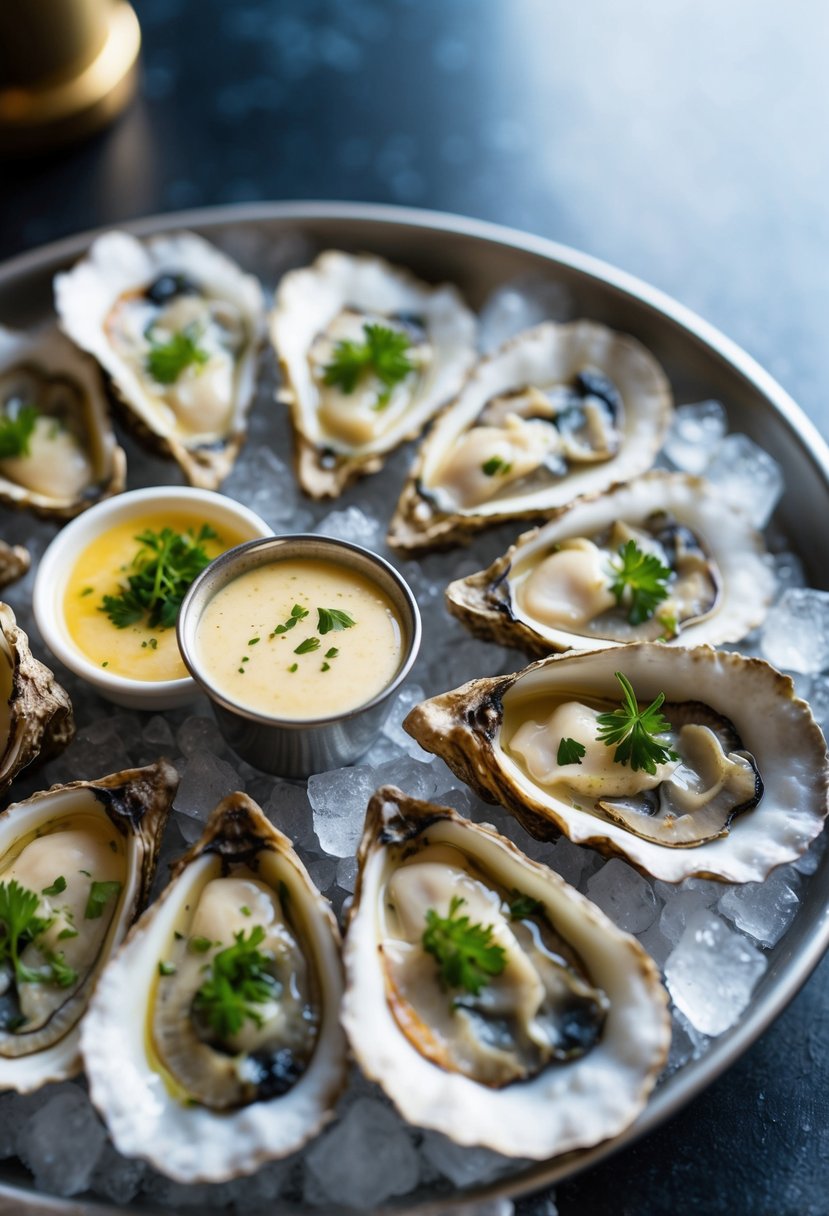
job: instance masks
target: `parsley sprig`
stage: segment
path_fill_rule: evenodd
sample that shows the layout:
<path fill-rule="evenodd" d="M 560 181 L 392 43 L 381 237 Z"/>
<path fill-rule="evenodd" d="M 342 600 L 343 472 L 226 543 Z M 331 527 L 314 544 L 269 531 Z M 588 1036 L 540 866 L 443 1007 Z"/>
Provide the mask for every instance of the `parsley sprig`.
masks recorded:
<path fill-rule="evenodd" d="M 0 417 L 0 458 L 12 458 L 29 455 L 30 445 L 30 440 L 35 428 L 39 412 L 32 406 L 23 406 L 14 417 L 7 414 Z"/>
<path fill-rule="evenodd" d="M 194 1012 L 205 1020 L 220 1041 L 225 1041 L 238 1033 L 247 1018 L 259 1028 L 265 1020 L 256 1006 L 279 997 L 281 985 L 269 971 L 270 957 L 258 949 L 266 938 L 262 925 L 254 925 L 246 938 L 244 929 L 234 934 L 234 944 L 218 952 L 211 961 L 208 977 L 196 993 L 193 1004 Z"/>
<path fill-rule="evenodd" d="M 623 702 L 619 709 L 599 714 L 597 718 L 599 740 L 609 746 L 617 745 L 613 760 L 624 765 L 629 763 L 634 772 L 641 770 L 655 776 L 657 765 L 680 758 L 671 748 L 659 741 L 659 737 L 671 730 L 670 724 L 659 711 L 665 699 L 664 693 L 659 693 L 647 708 L 640 710 L 631 684 L 623 673 L 617 671 L 615 675 L 623 690 Z"/>
<path fill-rule="evenodd" d="M 498 475 L 506 476 L 512 469 L 512 463 L 505 460 L 501 457 L 496 455 L 491 457 L 482 464 L 481 469 L 486 476 L 492 477 Z"/>
<path fill-rule="evenodd" d="M 146 370 L 158 383 L 166 386 L 175 383 L 184 371 L 191 366 L 201 366 L 209 360 L 209 354 L 198 346 L 200 334 L 198 327 L 192 325 L 179 332 L 174 334 L 166 341 L 160 342 L 154 337 L 152 327 L 148 330 L 146 335 L 150 343 L 150 349 L 146 355 L 145 364 Z"/>
<path fill-rule="evenodd" d="M 318 631 L 322 636 L 332 631 L 339 631 L 353 627 L 357 622 L 346 612 L 336 609 L 318 608 Z"/>
<path fill-rule="evenodd" d="M 364 327 L 364 342 L 345 340 L 336 343 L 331 361 L 324 369 L 323 381 L 326 385 L 339 387 L 344 394 L 350 395 L 367 373 L 377 378 L 384 387 L 377 397 L 374 408 L 381 411 L 388 404 L 394 387 L 415 369 L 409 357 L 411 343 L 409 337 L 403 332 L 380 325 L 366 323 Z"/>
<path fill-rule="evenodd" d="M 563 766 L 572 764 L 581 765 L 582 760 L 586 753 L 586 749 L 584 745 L 571 738 L 567 738 L 561 737 L 557 751 L 557 761 L 558 765 Z"/>
<path fill-rule="evenodd" d="M 655 555 L 642 551 L 631 538 L 619 548 L 617 556 L 611 559 L 611 572 L 614 578 L 609 589 L 620 606 L 624 600 L 628 610 L 628 622 L 632 625 L 639 625 L 652 618 L 658 605 L 668 597 L 668 582 L 672 574 L 671 569 L 661 563 Z"/>
<path fill-rule="evenodd" d="M 433 909 L 427 909 L 426 926 L 422 936 L 422 948 L 437 960 L 440 970 L 440 978 L 447 987 L 461 988 L 477 996 L 491 977 L 499 975 L 506 967 L 506 951 L 499 945 L 490 943 L 494 926 L 470 922 L 469 916 L 456 914 L 466 902 L 462 897 L 453 896 L 450 902 L 448 916 L 442 917 Z"/>
<path fill-rule="evenodd" d="M 129 574 L 126 587 L 117 595 L 104 595 L 100 608 L 117 628 L 122 628 L 143 621 L 152 629 L 173 627 L 179 608 L 192 582 L 212 560 L 204 548 L 204 541 L 218 539 L 218 535 L 209 525 L 203 525 L 196 536 L 190 531 L 180 533 L 166 526 L 159 532 L 149 529 L 134 537 L 141 547 L 130 564 L 133 573 Z"/>
<path fill-rule="evenodd" d="M 13 880 L 7 883 L 0 881 L 0 925 L 3 931 L 0 937 L 0 964 L 11 964 L 17 983 L 54 983 L 61 987 L 69 987 L 75 983 L 78 977 L 77 972 L 65 963 L 64 955 L 41 949 L 44 967 L 31 968 L 22 963 L 20 956 L 25 947 L 39 938 L 53 924 L 53 918 L 37 916 L 40 900 L 37 894 Z"/>
<path fill-rule="evenodd" d="M 274 629 L 269 635 L 270 638 L 283 634 L 291 630 L 301 621 L 309 615 L 309 610 L 304 608 L 300 604 L 295 604 L 291 610 L 290 614 L 284 623 L 277 624 Z"/>

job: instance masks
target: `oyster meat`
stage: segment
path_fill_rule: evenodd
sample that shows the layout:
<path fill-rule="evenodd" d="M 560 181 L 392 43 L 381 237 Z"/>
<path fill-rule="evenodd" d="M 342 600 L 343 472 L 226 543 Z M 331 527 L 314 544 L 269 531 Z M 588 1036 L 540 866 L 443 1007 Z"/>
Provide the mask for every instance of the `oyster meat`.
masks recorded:
<path fill-rule="evenodd" d="M 399 550 L 414 551 L 457 544 L 472 532 L 504 520 L 551 516 L 579 495 L 594 494 L 649 469 L 660 446 L 672 412 L 672 396 L 665 374 L 651 354 L 637 340 L 587 320 L 561 325 L 548 322 L 518 335 L 490 356 L 481 360 L 457 397 L 443 413 L 424 444 L 391 521 L 388 542 Z"/>
<path fill-rule="evenodd" d="M 251 1172 L 268 1160 L 288 1155 L 316 1133 L 330 1117 L 346 1073 L 345 1042 L 337 1020 L 342 988 L 338 930 L 330 907 L 314 886 L 286 836 L 273 827 L 248 796 L 237 792 L 224 799 L 213 811 L 203 836 L 176 865 L 171 884 L 144 916 L 99 981 L 82 1033 L 82 1049 L 92 1097 L 121 1153 L 144 1157 L 164 1173 L 180 1182 L 217 1181 Z"/>
<path fill-rule="evenodd" d="M 463 1145 L 483 1145 L 507 1155 L 539 1159 L 597 1143 L 622 1131 L 642 1108 L 667 1055 L 670 1033 L 666 995 L 653 962 L 639 945 L 552 871 L 528 858 L 493 829 L 475 825 L 447 808 L 409 798 L 393 787 L 382 787 L 371 800 L 358 856 L 359 874 L 344 950 L 347 980 L 342 1019 L 354 1053 L 366 1075 L 380 1084 L 407 1121 L 442 1132 Z"/>
<path fill-rule="evenodd" d="M 305 491 L 314 497 L 336 496 L 355 478 L 379 470 L 388 451 L 419 434 L 437 410 L 457 392 L 475 358 L 476 322 L 453 285 L 431 286 L 379 258 L 327 250 L 310 266 L 287 273 L 280 283 L 271 320 L 271 335 L 285 380 L 280 395 L 290 406 L 295 435 L 298 480 Z"/>
<path fill-rule="evenodd" d="M 0 793 L 4 793 L 20 771 L 37 760 L 44 761 L 62 751 L 74 738 L 75 728 L 72 706 L 68 695 L 48 668 L 32 655 L 26 633 L 18 627 L 13 609 L 0 601 Z"/>
<path fill-rule="evenodd" d="M 128 770 L 94 781 L 82 781 L 55 787 L 9 807 L 0 817 L 0 918 L 3 922 L 3 959 L 0 970 L 0 1088 L 29 1092 L 48 1082 L 64 1079 L 80 1072 L 79 1025 L 98 974 L 146 900 L 152 880 L 160 839 L 179 778 L 165 760 L 143 769 Z"/>
<path fill-rule="evenodd" d="M 0 326 L 0 502 L 10 507 L 27 508 L 44 517 L 68 519 L 100 499 L 121 491 L 125 485 L 126 459 L 112 431 L 103 382 L 94 362 L 79 352 L 54 325 L 31 334 L 19 333 Z"/>
<path fill-rule="evenodd" d="M 532 833 L 542 839 L 563 833 L 606 854 L 620 854 L 640 870 L 672 883 L 694 875 L 738 883 L 762 881 L 775 866 L 795 860 L 822 830 L 828 809 L 829 763 L 825 742 L 807 704 L 796 697 L 791 680 L 764 662 L 704 646 L 686 650 L 648 642 L 545 659 L 514 675 L 475 681 L 414 707 L 403 724 L 423 747 L 439 755 L 484 798 L 502 803 Z M 662 697 L 649 715 L 653 748 L 641 756 L 642 727 L 633 728 L 633 715 L 643 715 Z M 630 687 L 632 704 L 625 705 L 624 679 Z"/>
<path fill-rule="evenodd" d="M 725 505 L 716 488 L 700 478 L 655 471 L 596 497 L 577 500 L 549 523 L 525 534 L 487 569 L 452 583 L 446 591 L 447 606 L 474 634 L 542 656 L 556 650 L 601 648 L 638 640 L 659 640 L 684 646 L 737 641 L 762 622 L 776 584 L 761 537 L 742 514 Z M 661 569 L 653 602 L 632 594 L 638 576 L 635 569 L 627 583 L 620 579 L 629 552 L 633 565 L 655 560 Z"/>
<path fill-rule="evenodd" d="M 85 260 L 55 279 L 55 300 L 62 327 L 79 346 L 93 354 L 110 378 L 127 422 L 145 442 L 176 459 L 191 485 L 215 489 L 231 468 L 245 437 L 247 414 L 254 390 L 258 353 L 264 333 L 264 297 L 257 278 L 245 274 L 227 257 L 194 233 L 182 233 L 142 242 L 125 233 L 111 232 L 95 240 Z"/>

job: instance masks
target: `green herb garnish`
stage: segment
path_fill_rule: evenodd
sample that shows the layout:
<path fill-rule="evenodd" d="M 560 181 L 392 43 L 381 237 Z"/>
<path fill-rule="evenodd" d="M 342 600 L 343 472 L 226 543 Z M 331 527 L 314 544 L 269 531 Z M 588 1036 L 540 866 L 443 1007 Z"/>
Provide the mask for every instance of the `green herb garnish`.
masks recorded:
<path fill-rule="evenodd" d="M 543 908 L 542 902 L 529 896 L 513 887 L 509 901 L 510 919 L 516 921 L 528 918 Z"/>
<path fill-rule="evenodd" d="M 39 895 L 11 879 L 10 883 L 0 882 L 0 922 L 4 930 L 0 940 L 0 965 L 7 962 L 12 965 L 17 983 L 37 983 L 52 982 L 61 987 L 70 987 L 77 979 L 77 972 L 66 964 L 63 955 L 41 950 L 45 961 L 44 967 L 30 968 L 21 962 L 20 955 L 27 945 L 36 941 L 53 923 L 53 918 L 38 917 Z"/>
<path fill-rule="evenodd" d="M 97 919 L 101 917 L 105 907 L 109 900 L 118 896 L 122 888 L 122 883 L 116 879 L 111 881 L 92 882 L 84 914 L 85 919 Z"/>
<path fill-rule="evenodd" d="M 309 615 L 309 611 L 296 604 L 293 607 L 289 616 L 285 622 L 276 626 L 269 637 L 273 637 L 284 633 L 295 627 L 298 622 L 304 619 Z"/>
<path fill-rule="evenodd" d="M 659 711 L 665 699 L 664 693 L 659 693 L 647 708 L 640 711 L 632 686 L 623 673 L 615 672 L 623 691 L 623 701 L 620 709 L 599 714 L 597 718 L 599 740 L 609 746 L 617 745 L 613 760 L 623 765 L 629 764 L 634 772 L 642 770 L 652 775 L 656 774 L 656 766 L 679 758 L 672 749 L 659 741 L 658 737 L 670 731 L 671 725 Z"/>
<path fill-rule="evenodd" d="M 489 977 L 499 975 L 506 967 L 506 953 L 502 946 L 490 943 L 494 926 L 471 923 L 468 916 L 455 916 L 466 900 L 454 895 L 450 902 L 448 916 L 442 918 L 433 908 L 426 911 L 426 927 L 422 936 L 422 948 L 436 958 L 440 968 L 440 978 L 447 987 L 464 989 L 476 996 L 487 983 Z"/>
<path fill-rule="evenodd" d="M 93 593 L 94 587 L 88 586 L 81 590 L 82 591 L 78 595 L 82 598 L 87 596 Z"/>
<path fill-rule="evenodd" d="M 257 1026 L 262 1026 L 264 1018 L 256 1007 L 278 997 L 281 990 L 279 983 L 268 970 L 271 959 L 258 949 L 266 938 L 262 925 L 254 925 L 246 939 L 244 930 L 234 933 L 234 944 L 218 952 L 210 964 L 208 977 L 195 994 L 193 1005 L 194 1012 L 204 1019 L 220 1040 L 227 1040 L 238 1032 L 247 1018 Z"/>
<path fill-rule="evenodd" d="M 320 642 L 319 638 L 315 636 L 311 636 L 303 641 L 295 648 L 293 653 L 300 655 L 316 651 L 320 646 Z"/>
<path fill-rule="evenodd" d="M 33 406 L 23 406 L 13 418 L 8 415 L 0 415 L 0 458 L 12 458 L 30 455 L 30 440 L 35 428 L 39 412 Z"/>
<path fill-rule="evenodd" d="M 324 635 L 331 631 L 340 631 L 354 626 L 356 622 L 348 613 L 335 609 L 318 608 L 318 630 L 320 634 Z"/>
<path fill-rule="evenodd" d="M 290 673 L 295 673 L 298 669 L 298 665 L 295 661 L 288 669 Z"/>
<path fill-rule="evenodd" d="M 198 346 L 199 330 L 192 324 L 180 332 L 174 334 L 166 341 L 160 342 L 155 339 L 151 327 L 146 334 L 151 346 L 145 360 L 146 371 L 160 384 L 167 385 L 175 383 L 184 371 L 191 366 L 201 366 L 209 360 L 209 354 Z"/>
<path fill-rule="evenodd" d="M 512 463 L 505 460 L 498 456 L 494 456 L 485 461 L 481 466 L 482 472 L 487 476 L 491 477 L 499 474 L 503 476 L 508 474 L 512 468 Z"/>
<path fill-rule="evenodd" d="M 247 645 L 251 646 L 255 645 L 261 640 L 259 636 L 256 636 L 249 639 Z"/>
<path fill-rule="evenodd" d="M 203 936 L 195 936 L 189 939 L 188 948 L 195 953 L 204 953 L 208 951 L 212 944 L 211 940 Z"/>
<path fill-rule="evenodd" d="M 332 659 L 338 656 L 339 652 L 338 648 L 332 647 L 326 652 L 325 657 L 327 659 Z"/>
<path fill-rule="evenodd" d="M 158 972 L 160 976 L 170 976 L 176 974 L 176 967 L 174 963 L 167 961 L 159 960 L 158 965 Z"/>
<path fill-rule="evenodd" d="M 330 663 L 324 661 L 320 667 L 321 672 L 327 672 L 330 668 Z"/>
<path fill-rule="evenodd" d="M 557 754 L 557 762 L 560 766 L 572 764 L 580 765 L 585 754 L 586 750 L 584 745 L 571 738 L 562 738 L 559 743 Z"/>
<path fill-rule="evenodd" d="M 653 554 L 643 552 L 632 538 L 619 548 L 617 557 L 611 559 L 611 570 L 614 580 L 609 588 L 619 606 L 624 601 L 628 609 L 628 622 L 632 625 L 639 625 L 652 618 L 657 607 L 668 595 L 667 584 L 673 572 Z"/>
<path fill-rule="evenodd" d="M 359 382 L 367 372 L 376 377 L 384 387 L 379 393 L 373 407 L 378 410 L 385 408 L 390 401 L 392 389 L 415 369 L 408 355 L 411 345 L 410 338 L 401 331 L 374 324 L 364 324 L 364 342 L 347 340 L 336 342 L 332 360 L 324 369 L 324 381 L 325 385 L 338 386 L 345 395 L 353 393 Z"/>
<path fill-rule="evenodd" d="M 128 575 L 126 587 L 117 595 L 104 596 L 100 610 L 105 612 L 115 627 L 123 628 L 144 620 L 150 628 L 169 628 L 175 624 L 179 608 L 192 582 L 212 560 L 204 548 L 204 541 L 221 539 L 209 525 L 203 525 L 196 536 L 190 531 L 180 533 L 165 527 L 160 533 L 149 529 L 139 534 L 134 538 L 141 546 L 128 567 L 133 572 Z"/>
<path fill-rule="evenodd" d="M 42 894 L 50 896 L 60 894 L 65 890 L 67 885 L 65 877 L 59 875 L 50 886 L 42 889 Z"/>

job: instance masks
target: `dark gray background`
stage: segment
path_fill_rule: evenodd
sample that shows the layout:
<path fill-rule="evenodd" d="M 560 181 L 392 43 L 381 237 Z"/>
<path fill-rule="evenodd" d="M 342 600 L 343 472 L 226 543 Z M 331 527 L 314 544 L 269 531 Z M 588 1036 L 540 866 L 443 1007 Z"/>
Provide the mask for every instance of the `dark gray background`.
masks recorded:
<path fill-rule="evenodd" d="M 240 200 L 319 198 L 395 202 L 459 212 L 522 227 L 601 256 L 670 292 L 742 344 L 781 381 L 825 433 L 829 430 L 827 318 L 829 314 L 829 168 L 827 161 L 829 6 L 804 0 L 500 0 L 135 0 L 145 39 L 143 95 L 114 128 L 84 146 L 45 160 L 0 165 L 0 258 L 68 233 L 155 212 Z M 829 965 L 825 962 L 782 1018 L 729 1073 L 660 1132 L 557 1191 L 560 1216 L 607 1213 L 646 1216 L 670 1212 L 822 1216 L 829 1211 Z"/>

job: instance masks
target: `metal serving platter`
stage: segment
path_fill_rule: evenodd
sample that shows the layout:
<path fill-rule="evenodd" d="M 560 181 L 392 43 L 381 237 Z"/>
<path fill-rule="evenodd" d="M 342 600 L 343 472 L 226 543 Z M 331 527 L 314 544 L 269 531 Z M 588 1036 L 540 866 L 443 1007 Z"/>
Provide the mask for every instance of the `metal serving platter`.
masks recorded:
<path fill-rule="evenodd" d="M 822 524 L 829 508 L 829 449 L 811 422 L 774 379 L 732 341 L 665 294 L 593 258 L 554 243 L 490 224 L 444 214 L 381 206 L 317 203 L 289 203 L 226 207 L 152 218 L 123 226 L 141 236 L 188 227 L 229 248 L 247 268 L 269 278 L 257 257 L 271 241 L 286 251 L 283 269 L 306 260 L 309 250 L 331 247 L 375 253 L 407 265 L 426 279 L 455 281 L 474 309 L 500 284 L 523 275 L 544 275 L 563 284 L 572 299 L 572 315 L 592 318 L 639 337 L 666 368 L 678 402 L 717 398 L 727 406 L 731 430 L 744 431 L 771 452 L 783 466 L 787 489 L 774 521 L 795 536 L 813 586 L 828 587 L 829 533 Z M 829 946 L 829 852 L 813 876 L 803 881 L 801 909 L 779 946 L 768 952 L 769 964 L 743 1017 L 697 1060 L 692 1060 L 661 1085 L 636 1123 L 617 1139 L 528 1168 L 451 1200 L 410 1202 L 407 1210 L 433 1216 L 474 1201 L 521 1194 L 557 1182 L 595 1164 L 662 1124 L 721 1074 L 761 1035 L 799 990 Z M 21 256 L 0 267 L 0 322 L 21 329 L 51 317 L 52 277 L 83 254 L 94 234 L 86 233 Z M 7 1166 L 0 1176 L 0 1216 L 49 1213 L 95 1216 L 122 1211 L 159 1211 L 142 1205 L 121 1209 L 93 1200 L 66 1200 L 42 1196 Z"/>

